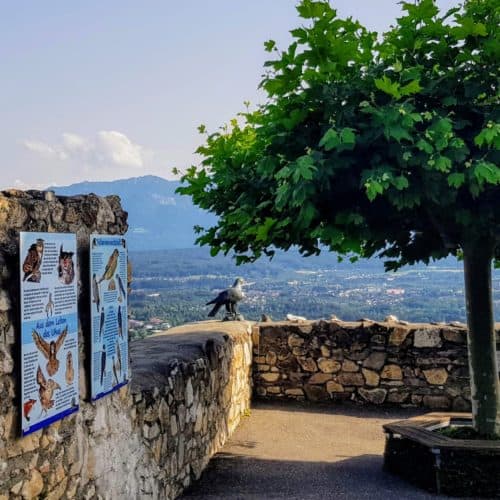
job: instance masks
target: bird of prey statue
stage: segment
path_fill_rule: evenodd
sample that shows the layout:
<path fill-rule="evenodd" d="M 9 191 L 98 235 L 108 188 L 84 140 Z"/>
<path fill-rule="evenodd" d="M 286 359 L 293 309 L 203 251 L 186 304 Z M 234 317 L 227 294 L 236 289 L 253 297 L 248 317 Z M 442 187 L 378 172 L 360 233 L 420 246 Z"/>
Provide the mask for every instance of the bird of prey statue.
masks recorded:
<path fill-rule="evenodd" d="M 210 317 L 214 317 L 222 306 L 225 306 L 227 314 L 224 318 L 224 321 L 233 320 L 243 320 L 243 316 L 238 313 L 237 308 L 237 304 L 245 297 L 241 286 L 245 284 L 243 278 L 237 278 L 231 287 L 223 291 L 214 299 L 205 305 L 214 305 L 208 316 Z"/>

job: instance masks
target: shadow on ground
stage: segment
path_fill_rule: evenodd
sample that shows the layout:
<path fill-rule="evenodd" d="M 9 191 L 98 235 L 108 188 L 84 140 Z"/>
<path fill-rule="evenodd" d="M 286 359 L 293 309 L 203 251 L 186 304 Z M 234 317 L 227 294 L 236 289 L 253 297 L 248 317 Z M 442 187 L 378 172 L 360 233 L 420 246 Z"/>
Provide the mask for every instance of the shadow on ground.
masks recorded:
<path fill-rule="evenodd" d="M 244 418 L 236 432 L 221 452 L 214 457 L 198 482 L 185 492 L 183 499 L 295 499 L 299 500 L 320 499 L 368 499 L 373 500 L 430 499 L 439 497 L 416 488 L 383 470 L 383 452 L 385 440 L 381 425 L 424 412 L 412 410 L 368 408 L 350 404 L 336 405 L 313 405 L 284 402 L 273 403 L 255 401 L 250 418 Z"/>
<path fill-rule="evenodd" d="M 340 499 L 429 499 L 438 497 L 419 490 L 393 476 L 382 471 L 382 457 L 378 455 L 363 455 L 331 463 L 321 462 L 287 461 L 261 459 L 240 455 L 220 453 L 211 462 L 199 481 L 180 498 L 190 499 L 213 499 L 220 498 L 243 499 Z"/>

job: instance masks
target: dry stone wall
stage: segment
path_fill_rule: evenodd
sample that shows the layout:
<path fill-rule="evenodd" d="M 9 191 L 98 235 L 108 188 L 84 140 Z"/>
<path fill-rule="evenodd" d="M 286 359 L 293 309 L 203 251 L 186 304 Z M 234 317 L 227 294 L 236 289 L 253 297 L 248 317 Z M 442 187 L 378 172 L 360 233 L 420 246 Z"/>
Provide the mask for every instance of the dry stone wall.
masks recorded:
<path fill-rule="evenodd" d="M 246 323 L 218 323 L 198 325 L 167 335 L 149 338 L 130 344 L 132 382 L 115 393 L 94 402 L 89 402 L 88 369 L 89 337 L 90 333 L 88 287 L 89 237 L 90 233 L 123 234 L 127 231 L 127 215 L 116 196 L 100 197 L 94 195 L 59 197 L 50 192 L 9 190 L 0 193 L 0 500 L 45 498 L 53 500 L 71 498 L 125 499 L 136 498 L 174 498 L 199 475 L 211 456 L 220 448 L 249 408 L 251 380 L 251 344 L 250 325 Z M 76 232 L 78 248 L 80 411 L 24 438 L 20 437 L 20 408 L 19 231 Z"/>
<path fill-rule="evenodd" d="M 349 400 L 376 405 L 419 406 L 436 409 L 470 410 L 470 395 L 466 335 L 466 327 L 441 325 L 362 322 L 321 321 L 297 323 L 262 323 L 254 327 L 254 389 L 257 396 L 269 398 L 288 398 L 315 402 Z"/>

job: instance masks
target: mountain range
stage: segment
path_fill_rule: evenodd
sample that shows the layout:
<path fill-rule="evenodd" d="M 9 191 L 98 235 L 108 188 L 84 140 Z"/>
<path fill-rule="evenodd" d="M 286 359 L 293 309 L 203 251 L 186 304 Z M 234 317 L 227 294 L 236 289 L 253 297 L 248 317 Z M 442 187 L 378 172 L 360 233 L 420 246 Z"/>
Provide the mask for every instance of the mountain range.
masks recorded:
<path fill-rule="evenodd" d="M 130 251 L 146 250 L 178 249 L 193 247 L 196 236 L 193 229 L 196 224 L 206 227 L 212 225 L 216 220 L 215 216 L 204 211 L 194 206 L 189 197 L 179 195 L 174 192 L 180 186 L 180 181 L 171 181 L 155 176 L 145 176 L 106 182 L 93 182 L 87 181 L 66 186 L 48 188 L 60 195 L 72 195 L 93 193 L 102 196 L 113 194 L 120 196 L 123 208 L 129 213 L 128 221 L 129 227 L 127 236 Z"/>

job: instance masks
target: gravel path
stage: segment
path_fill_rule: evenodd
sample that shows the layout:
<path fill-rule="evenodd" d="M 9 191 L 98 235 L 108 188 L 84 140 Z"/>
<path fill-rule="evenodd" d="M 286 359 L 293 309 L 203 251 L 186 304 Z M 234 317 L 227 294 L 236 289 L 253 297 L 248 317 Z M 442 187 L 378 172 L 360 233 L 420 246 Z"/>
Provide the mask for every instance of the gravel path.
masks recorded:
<path fill-rule="evenodd" d="M 238 429 L 222 451 L 214 457 L 198 482 L 186 491 L 182 499 L 302 499 L 385 499 L 428 499 L 443 498 L 418 489 L 387 473 L 382 470 L 384 439 L 382 424 L 416 415 L 415 411 L 373 409 L 349 405 L 325 406 L 293 404 L 283 404 L 255 403 L 250 416 L 244 418 Z"/>

